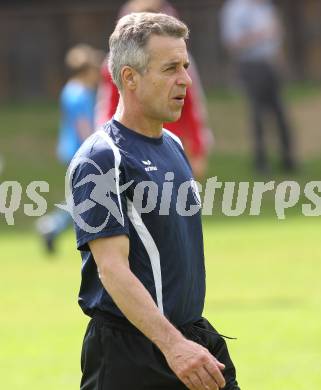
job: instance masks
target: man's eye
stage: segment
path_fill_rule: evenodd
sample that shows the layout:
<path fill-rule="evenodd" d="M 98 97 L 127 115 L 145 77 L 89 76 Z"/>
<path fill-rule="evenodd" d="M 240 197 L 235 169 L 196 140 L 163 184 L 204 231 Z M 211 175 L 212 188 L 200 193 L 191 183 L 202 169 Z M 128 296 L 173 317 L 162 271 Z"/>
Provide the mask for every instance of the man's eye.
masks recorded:
<path fill-rule="evenodd" d="M 171 71 L 176 69 L 175 66 L 173 66 L 166 68 L 166 71 Z"/>

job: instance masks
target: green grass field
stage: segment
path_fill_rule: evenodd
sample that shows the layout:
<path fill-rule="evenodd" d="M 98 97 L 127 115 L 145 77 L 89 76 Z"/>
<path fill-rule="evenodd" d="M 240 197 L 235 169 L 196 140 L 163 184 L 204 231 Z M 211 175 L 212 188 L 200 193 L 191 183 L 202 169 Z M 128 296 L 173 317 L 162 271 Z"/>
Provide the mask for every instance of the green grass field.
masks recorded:
<path fill-rule="evenodd" d="M 320 240 L 321 218 L 302 217 L 299 206 L 289 211 L 286 220 L 280 222 L 275 216 L 272 194 L 264 200 L 262 216 L 258 217 L 227 218 L 216 208 L 213 217 L 204 217 L 204 235 L 207 271 L 207 293 L 205 314 L 221 333 L 238 338 L 234 341 L 228 341 L 238 372 L 239 381 L 243 390 L 316 390 L 321 388 L 320 364 L 321 358 L 321 251 Z M 75 249 L 75 239 L 71 230 L 60 238 L 57 256 L 47 257 L 33 229 L 35 218 L 26 218 L 21 207 L 15 215 L 15 226 L 8 227 L 0 213 L 1 270 L 0 275 L 0 368 L 1 388 L 8 390 L 69 390 L 79 388 L 80 372 L 79 364 L 81 344 L 87 321 L 76 304 L 80 278 L 80 256 Z M 270 177 L 256 177 L 251 168 L 251 160 L 248 154 L 249 143 L 245 135 L 244 104 L 238 96 L 221 93 L 214 94 L 209 100 L 211 123 L 216 135 L 216 149 L 211 159 L 209 176 L 218 176 L 221 181 L 260 180 L 297 180 L 301 185 L 311 180 L 320 180 L 320 136 L 318 116 L 321 95 L 316 88 L 290 89 L 287 94 L 297 130 L 301 162 L 300 171 L 290 177 L 278 171 L 272 136 L 272 172 Z M 24 187 L 32 180 L 48 180 L 51 192 L 45 195 L 50 208 L 63 197 L 64 170 L 56 161 L 54 152 L 58 114 L 57 107 L 51 103 L 35 104 L 8 104 L 0 108 L 2 138 L 0 146 L 0 154 L 5 158 L 5 170 L 0 176 L 0 183 L 5 180 L 18 180 Z M 22 204 L 27 200 L 23 195 Z"/>
<path fill-rule="evenodd" d="M 219 224 L 205 222 L 205 242 L 207 270 L 207 284 L 206 315 L 224 335 L 236 336 L 238 340 L 228 342 L 238 370 L 239 381 L 243 389 L 252 390 L 288 389 L 303 390 L 320 388 L 321 335 L 320 322 L 321 298 L 321 249 L 319 243 L 320 221 L 300 218 L 294 218 L 281 223 L 271 220 L 256 222 L 250 220 Z M 76 304 L 80 275 L 80 258 L 74 249 L 74 238 L 72 232 L 68 232 L 61 238 L 58 255 L 52 258 L 45 255 L 36 237 L 29 233 L 1 235 L 1 282 L 0 369 L 2 388 L 13 390 L 23 389 L 38 390 L 77 389 L 80 376 L 79 362 L 80 348 L 87 320 Z"/>

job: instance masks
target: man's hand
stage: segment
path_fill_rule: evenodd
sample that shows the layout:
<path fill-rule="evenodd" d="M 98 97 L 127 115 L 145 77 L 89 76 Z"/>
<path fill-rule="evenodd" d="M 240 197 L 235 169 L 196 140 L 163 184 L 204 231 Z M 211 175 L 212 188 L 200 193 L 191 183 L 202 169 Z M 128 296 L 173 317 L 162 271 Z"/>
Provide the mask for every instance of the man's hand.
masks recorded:
<path fill-rule="evenodd" d="M 225 386 L 225 380 L 221 372 L 226 367 L 212 356 L 207 349 L 192 341 L 182 338 L 179 342 L 172 345 L 164 354 L 170 367 L 181 381 L 191 390 L 217 390 Z"/>

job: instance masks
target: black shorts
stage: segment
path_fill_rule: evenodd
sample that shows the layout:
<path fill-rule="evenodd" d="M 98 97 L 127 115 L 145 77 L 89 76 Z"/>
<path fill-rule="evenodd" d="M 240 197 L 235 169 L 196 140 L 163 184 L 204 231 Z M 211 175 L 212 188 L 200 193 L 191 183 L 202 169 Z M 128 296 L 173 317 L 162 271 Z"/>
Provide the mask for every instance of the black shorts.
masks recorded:
<path fill-rule="evenodd" d="M 83 344 L 81 360 L 82 377 L 80 390 L 187 390 L 185 386 L 170 369 L 164 356 L 156 346 L 131 324 L 125 319 L 111 317 L 104 314 L 99 313 L 89 322 Z M 226 381 L 225 390 L 239 390 L 236 378 L 235 368 L 230 358 L 225 341 L 215 330 L 206 319 L 203 318 L 195 323 L 180 329 L 185 337 L 202 345 L 208 349 L 220 362 L 224 363 L 226 367 L 223 373 Z"/>

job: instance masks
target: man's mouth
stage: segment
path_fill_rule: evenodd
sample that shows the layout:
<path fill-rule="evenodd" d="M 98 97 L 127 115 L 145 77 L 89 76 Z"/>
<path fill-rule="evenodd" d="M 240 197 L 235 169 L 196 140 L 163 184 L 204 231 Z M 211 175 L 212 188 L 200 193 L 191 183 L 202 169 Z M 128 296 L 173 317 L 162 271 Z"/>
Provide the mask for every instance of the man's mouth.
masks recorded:
<path fill-rule="evenodd" d="M 183 107 L 184 103 L 184 98 L 185 100 L 186 95 L 182 94 L 180 95 L 178 95 L 173 98 L 173 99 L 177 104 L 178 105 L 182 107 Z"/>
<path fill-rule="evenodd" d="M 182 94 L 180 95 L 178 95 L 174 97 L 175 100 L 180 101 L 184 101 L 184 100 L 186 96 L 187 95 Z"/>

